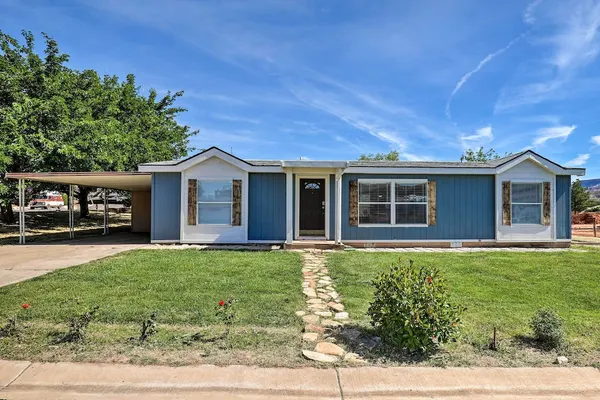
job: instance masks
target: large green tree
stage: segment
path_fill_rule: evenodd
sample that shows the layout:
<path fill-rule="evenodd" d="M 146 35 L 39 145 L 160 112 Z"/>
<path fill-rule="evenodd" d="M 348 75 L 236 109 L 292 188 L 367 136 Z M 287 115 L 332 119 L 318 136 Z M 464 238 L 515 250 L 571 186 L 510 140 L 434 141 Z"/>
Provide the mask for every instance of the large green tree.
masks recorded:
<path fill-rule="evenodd" d="M 484 163 L 488 161 L 500 158 L 500 157 L 497 153 L 493 148 L 486 151 L 484 151 L 483 147 L 479 147 L 479 148 L 475 150 L 471 149 L 468 149 L 461 155 L 460 160 L 462 162 L 473 162 Z"/>
<path fill-rule="evenodd" d="M 103 171 L 134 171 L 139 163 L 157 160 L 180 158 L 187 154 L 190 137 L 198 132 L 176 122 L 177 115 L 187 110 L 174 105 L 183 92 L 159 96 L 152 88 L 146 96 L 136 84 L 134 75 L 130 74 L 122 83 L 117 76 L 100 76 L 93 70 L 75 71 L 67 66 L 69 56 L 60 52 L 57 42 L 44 33 L 45 47 L 42 55 L 36 51 L 32 32 L 23 32 L 23 43 L 0 31 L 0 172 Z M 15 182 L 0 179 L 0 212 L 4 221 L 14 221 L 10 204 L 16 197 Z M 87 216 L 87 188 L 80 186 L 78 192 L 82 216 Z"/>
<path fill-rule="evenodd" d="M 361 161 L 399 161 L 399 152 L 395 150 L 393 150 L 388 153 L 365 154 L 361 155 L 358 160 Z"/>
<path fill-rule="evenodd" d="M 588 208 L 596 205 L 597 201 L 592 195 L 587 188 L 584 187 L 579 179 L 577 179 L 572 183 L 571 192 L 571 205 L 572 211 L 576 212 L 580 212 L 584 211 Z"/>

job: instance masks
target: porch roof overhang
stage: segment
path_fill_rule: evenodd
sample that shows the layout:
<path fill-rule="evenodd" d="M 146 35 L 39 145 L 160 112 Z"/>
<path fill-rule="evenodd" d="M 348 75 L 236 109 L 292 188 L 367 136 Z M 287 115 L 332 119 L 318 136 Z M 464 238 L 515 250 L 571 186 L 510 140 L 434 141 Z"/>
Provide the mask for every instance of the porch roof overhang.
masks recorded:
<path fill-rule="evenodd" d="M 110 171 L 106 172 L 55 172 L 33 173 L 6 173 L 6 179 L 22 179 L 32 181 L 85 186 L 118 190 L 137 191 L 151 191 L 151 173 L 143 172 L 117 172 Z"/>
<path fill-rule="evenodd" d="M 339 168 L 344 169 L 348 167 L 348 161 L 325 161 L 303 160 L 293 160 L 291 161 L 281 161 L 282 168 Z"/>

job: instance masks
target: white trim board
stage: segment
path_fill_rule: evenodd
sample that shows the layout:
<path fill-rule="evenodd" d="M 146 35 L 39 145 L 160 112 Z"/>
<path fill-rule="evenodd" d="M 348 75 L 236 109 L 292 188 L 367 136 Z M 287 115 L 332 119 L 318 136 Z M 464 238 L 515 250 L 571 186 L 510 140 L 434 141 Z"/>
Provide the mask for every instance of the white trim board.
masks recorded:
<path fill-rule="evenodd" d="M 314 173 L 300 174 L 296 173 L 294 185 L 295 186 L 294 207 L 295 211 L 294 232 L 294 240 L 298 240 L 299 236 L 300 204 L 300 190 L 299 185 L 300 179 L 325 179 L 325 238 L 329 238 L 330 222 L 330 174 L 318 174 Z"/>

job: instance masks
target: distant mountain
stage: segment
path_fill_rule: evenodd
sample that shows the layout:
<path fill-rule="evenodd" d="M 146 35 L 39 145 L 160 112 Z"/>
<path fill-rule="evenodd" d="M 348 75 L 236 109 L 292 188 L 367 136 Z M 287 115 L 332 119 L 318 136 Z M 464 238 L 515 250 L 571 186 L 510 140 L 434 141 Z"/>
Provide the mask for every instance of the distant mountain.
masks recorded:
<path fill-rule="evenodd" d="M 581 180 L 582 185 L 590 191 L 596 198 L 600 199 L 600 179 L 588 179 L 586 180 Z"/>
<path fill-rule="evenodd" d="M 600 178 L 596 179 L 593 179 L 581 180 L 582 185 L 587 188 L 591 188 L 595 186 L 600 186 Z"/>

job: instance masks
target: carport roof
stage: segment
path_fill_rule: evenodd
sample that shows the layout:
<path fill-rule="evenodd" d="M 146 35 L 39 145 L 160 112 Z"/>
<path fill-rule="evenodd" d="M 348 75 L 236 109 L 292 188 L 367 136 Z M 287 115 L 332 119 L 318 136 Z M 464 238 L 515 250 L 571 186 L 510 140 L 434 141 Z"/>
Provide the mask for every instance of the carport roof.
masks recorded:
<path fill-rule="evenodd" d="M 33 173 L 7 173 L 5 178 L 12 179 L 23 179 L 33 181 L 87 186 L 119 190 L 136 191 L 150 191 L 151 187 L 151 173 L 141 172 L 114 172 L 55 172 Z"/>

